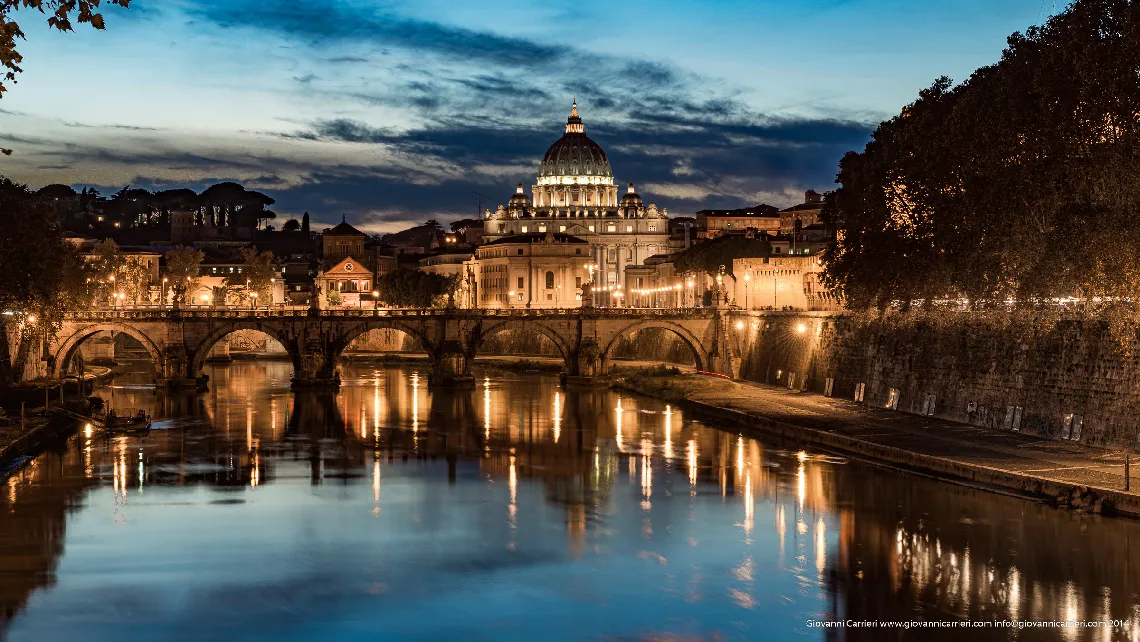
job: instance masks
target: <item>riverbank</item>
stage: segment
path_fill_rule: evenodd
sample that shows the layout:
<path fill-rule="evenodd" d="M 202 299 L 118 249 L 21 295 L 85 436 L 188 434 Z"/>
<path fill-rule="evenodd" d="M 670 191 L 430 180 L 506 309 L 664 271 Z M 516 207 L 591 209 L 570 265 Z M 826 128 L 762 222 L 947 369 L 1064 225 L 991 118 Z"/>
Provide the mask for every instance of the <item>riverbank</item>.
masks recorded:
<path fill-rule="evenodd" d="M 1069 442 L 1049 441 L 1008 431 L 994 430 L 872 407 L 850 401 L 738 381 L 694 375 L 666 376 L 638 373 L 614 380 L 613 387 L 660 398 L 692 411 L 729 422 L 748 432 L 772 435 L 866 461 L 948 481 L 1024 497 L 1075 510 L 1140 518 L 1140 492 L 1125 491 L 1124 454 Z M 1137 479 L 1131 479 L 1131 488 L 1137 490 Z"/>

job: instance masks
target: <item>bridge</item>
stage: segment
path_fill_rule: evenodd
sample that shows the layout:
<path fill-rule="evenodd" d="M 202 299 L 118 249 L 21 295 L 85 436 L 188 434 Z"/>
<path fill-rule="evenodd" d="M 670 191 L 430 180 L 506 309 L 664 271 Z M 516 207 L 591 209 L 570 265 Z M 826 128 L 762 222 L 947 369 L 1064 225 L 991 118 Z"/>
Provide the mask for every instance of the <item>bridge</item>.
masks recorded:
<path fill-rule="evenodd" d="M 728 312 L 712 308 L 684 309 L 583 308 L 538 310 L 452 309 L 243 310 L 229 309 L 147 309 L 97 310 L 69 313 L 45 351 L 49 370 L 55 377 L 65 377 L 82 342 L 102 332 L 124 333 L 139 341 L 151 356 L 160 387 L 193 386 L 213 346 L 238 329 L 264 332 L 285 347 L 293 363 L 295 388 L 333 386 L 338 384 L 337 364 L 343 352 L 354 339 L 372 330 L 389 329 L 404 332 L 422 347 L 430 362 L 428 382 L 431 386 L 474 385 L 470 367 L 486 339 L 502 331 L 526 328 L 545 335 L 557 348 L 563 360 L 563 375 L 569 383 L 588 383 L 608 372 L 612 354 L 621 337 L 643 329 L 659 328 L 677 335 L 691 350 L 698 369 L 733 376 L 733 369 L 728 340 Z"/>

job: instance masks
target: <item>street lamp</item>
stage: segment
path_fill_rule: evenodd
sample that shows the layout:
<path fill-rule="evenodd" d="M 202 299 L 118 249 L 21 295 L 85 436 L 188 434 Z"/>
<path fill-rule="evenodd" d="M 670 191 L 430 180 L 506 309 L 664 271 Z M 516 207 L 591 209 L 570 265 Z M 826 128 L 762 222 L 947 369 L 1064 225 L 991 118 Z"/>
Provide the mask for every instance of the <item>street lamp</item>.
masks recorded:
<path fill-rule="evenodd" d="M 746 302 L 745 308 L 746 310 L 750 309 L 749 306 L 749 301 L 751 274 L 751 269 L 744 275 L 745 285 Z"/>
<path fill-rule="evenodd" d="M 374 305 L 374 311 L 378 309 L 378 300 L 379 292 L 376 290 L 372 290 L 371 294 L 372 294 Z"/>
<path fill-rule="evenodd" d="M 211 296 L 208 294 L 204 294 L 200 296 L 202 301 L 203 301 L 203 305 L 209 305 L 211 300 Z"/>
<path fill-rule="evenodd" d="M 507 308 L 511 307 L 512 305 L 513 300 L 516 294 L 516 290 L 510 290 L 508 293 Z"/>

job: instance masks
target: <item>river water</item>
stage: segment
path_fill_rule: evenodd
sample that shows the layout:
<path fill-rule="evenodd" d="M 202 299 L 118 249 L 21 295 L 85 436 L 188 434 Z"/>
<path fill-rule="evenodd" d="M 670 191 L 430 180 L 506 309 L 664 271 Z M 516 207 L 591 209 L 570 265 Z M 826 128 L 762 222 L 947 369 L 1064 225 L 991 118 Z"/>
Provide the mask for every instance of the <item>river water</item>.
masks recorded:
<path fill-rule="evenodd" d="M 1136 640 L 1140 632 L 1140 568 L 1128 542 L 1140 534 L 1137 522 L 1071 514 L 1015 498 L 969 489 L 721 430 L 657 401 L 611 391 L 565 391 L 551 375 L 480 372 L 474 392 L 429 392 L 424 371 L 413 366 L 345 366 L 345 384 L 337 395 L 291 394 L 288 363 L 240 362 L 211 368 L 208 394 L 164 396 L 126 376 L 100 392 L 118 407 L 146 407 L 157 419 L 146 437 L 74 436 L 6 481 L 0 492 L 0 636 L 12 640 L 592 640 L 596 639 L 709 640 Z M 823 629 L 811 621 L 964 621 L 1124 621 L 1118 628 Z"/>

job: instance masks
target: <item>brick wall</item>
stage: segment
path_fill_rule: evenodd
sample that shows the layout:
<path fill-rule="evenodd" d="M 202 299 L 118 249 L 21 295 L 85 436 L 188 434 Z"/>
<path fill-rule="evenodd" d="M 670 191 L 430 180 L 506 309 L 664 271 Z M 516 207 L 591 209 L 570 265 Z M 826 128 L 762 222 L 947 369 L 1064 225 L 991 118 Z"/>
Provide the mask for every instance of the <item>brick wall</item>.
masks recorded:
<path fill-rule="evenodd" d="M 823 393 L 830 378 L 834 397 L 854 398 L 858 384 L 865 385 L 864 401 L 870 405 L 889 406 L 892 389 L 897 391 L 896 410 L 1056 438 L 1068 438 L 1099 445 L 1134 445 L 1140 420 L 1140 346 L 1133 342 L 1130 355 L 1099 321 L 1045 319 L 1029 313 L 970 317 L 966 315 L 881 320 L 853 315 L 794 313 L 741 317 L 733 324 L 740 353 L 739 375 L 746 379 Z"/>

